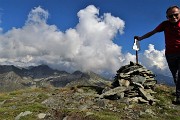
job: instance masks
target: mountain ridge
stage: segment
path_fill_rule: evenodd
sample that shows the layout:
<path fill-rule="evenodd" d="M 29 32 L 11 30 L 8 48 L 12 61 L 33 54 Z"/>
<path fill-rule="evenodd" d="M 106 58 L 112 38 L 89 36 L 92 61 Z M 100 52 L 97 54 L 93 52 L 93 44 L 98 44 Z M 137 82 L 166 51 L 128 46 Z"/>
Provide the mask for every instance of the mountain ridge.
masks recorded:
<path fill-rule="evenodd" d="M 13 89 L 10 89 L 13 83 L 14 89 L 14 90 L 19 89 L 27 87 L 45 87 L 49 86 L 54 87 L 63 87 L 67 85 L 70 85 L 69 83 L 74 82 L 71 85 L 75 85 L 80 83 L 81 85 L 85 84 L 92 85 L 102 83 L 105 85 L 106 83 L 105 81 L 106 79 L 100 76 L 95 73 L 91 72 L 91 74 L 87 72 L 87 73 L 79 71 L 76 71 L 72 73 L 69 73 L 65 71 L 61 71 L 54 69 L 53 69 L 46 65 L 32 66 L 31 66 L 27 68 L 20 68 L 13 65 L 0 65 L 0 86 L 4 86 L 3 89 L 0 88 L 1 91 L 6 91 L 13 90 Z M 9 75 L 11 72 L 11 78 Z M 96 79 L 94 82 L 93 80 L 96 78 Z M 92 76 L 93 78 L 93 79 L 91 78 Z M 17 76 L 15 77 L 12 76 Z"/>
<path fill-rule="evenodd" d="M 78 70 L 73 72 L 74 73 L 69 73 L 65 71 L 61 71 L 54 69 L 50 68 L 48 65 L 30 66 L 26 68 L 23 68 L 12 65 L 0 65 L 0 84 L 1 88 L 0 89 L 1 91 L 5 91 L 14 90 L 27 87 L 45 87 L 47 86 L 60 87 L 78 85 L 105 85 L 105 86 L 114 80 L 109 80 L 109 79 L 102 76 L 91 71 L 89 72 L 82 72 Z M 156 78 L 158 82 L 158 83 L 162 83 L 167 85 L 170 86 L 174 86 L 173 81 L 174 80 L 170 77 L 165 76 L 157 73 Z M 13 84 L 13 88 L 12 90 L 12 86 Z M 19 80 L 19 84 L 18 82 Z"/>

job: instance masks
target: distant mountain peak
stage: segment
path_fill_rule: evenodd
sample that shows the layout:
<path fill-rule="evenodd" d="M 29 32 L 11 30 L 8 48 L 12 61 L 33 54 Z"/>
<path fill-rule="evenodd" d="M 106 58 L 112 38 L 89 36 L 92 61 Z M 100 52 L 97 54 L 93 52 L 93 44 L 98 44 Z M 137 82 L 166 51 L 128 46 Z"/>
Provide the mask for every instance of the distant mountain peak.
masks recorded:
<path fill-rule="evenodd" d="M 89 72 L 85 73 L 78 70 L 74 72 L 71 74 L 65 71 L 61 71 L 50 68 L 48 65 L 45 65 L 31 66 L 27 68 L 20 68 L 13 65 L 0 65 L 0 84 L 1 86 L 5 86 L 3 90 L 7 89 L 7 90 L 11 87 L 12 83 L 14 87 L 13 89 L 17 89 L 26 87 L 30 87 L 34 86 L 39 87 L 51 86 L 56 87 L 63 87 L 67 85 L 71 85 L 75 86 L 80 85 L 97 85 L 101 84 L 102 85 L 106 85 L 107 83 L 103 78 L 99 76 L 101 75 L 96 74 L 93 72 Z M 69 84 L 70 82 L 71 83 L 73 84 Z M 1 88 L 0 89 L 2 92 Z"/>

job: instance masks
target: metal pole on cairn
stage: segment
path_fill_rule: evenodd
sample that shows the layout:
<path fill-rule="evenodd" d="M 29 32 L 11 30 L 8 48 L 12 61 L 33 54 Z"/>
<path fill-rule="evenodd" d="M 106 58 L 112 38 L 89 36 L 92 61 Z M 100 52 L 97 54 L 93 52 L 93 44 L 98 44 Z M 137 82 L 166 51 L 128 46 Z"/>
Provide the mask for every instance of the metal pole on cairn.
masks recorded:
<path fill-rule="evenodd" d="M 138 51 L 136 49 L 136 64 L 138 64 Z"/>
<path fill-rule="evenodd" d="M 136 52 L 136 64 L 138 64 L 138 51 L 140 50 L 140 46 L 139 41 L 135 38 L 134 37 L 134 41 L 133 50 L 137 51 Z"/>

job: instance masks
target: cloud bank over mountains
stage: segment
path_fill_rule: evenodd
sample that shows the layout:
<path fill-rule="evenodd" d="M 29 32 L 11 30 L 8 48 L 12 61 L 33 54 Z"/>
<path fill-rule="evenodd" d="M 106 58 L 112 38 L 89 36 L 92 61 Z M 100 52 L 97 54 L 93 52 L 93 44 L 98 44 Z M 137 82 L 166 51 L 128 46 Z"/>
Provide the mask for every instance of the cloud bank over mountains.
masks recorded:
<path fill-rule="evenodd" d="M 88 71 L 93 71 L 97 73 L 108 73 L 113 74 L 123 65 L 129 64 L 130 61 L 135 61 L 135 55 L 129 53 L 123 54 L 121 50 L 127 46 L 119 46 L 112 41 L 118 33 L 122 34 L 125 27 L 125 21 L 124 21 L 118 17 L 114 17 L 111 13 L 105 13 L 101 16 L 99 16 L 99 9 L 92 5 L 90 5 L 85 8 L 81 10 L 77 13 L 79 20 L 75 28 L 69 28 L 64 32 L 58 29 L 57 25 L 49 25 L 47 22 L 49 15 L 48 11 L 39 6 L 31 10 L 25 23 L 22 28 L 13 28 L 3 34 L 3 27 L 0 34 L 0 64 L 11 64 L 24 67 L 34 65 L 46 64 L 56 69 L 62 70 L 73 71 L 77 70 Z M 166 61 L 164 55 L 164 50 L 160 51 L 155 50 L 153 45 L 150 44 L 148 50 L 145 50 L 143 54 L 140 54 L 140 63 L 148 68 L 158 72 L 162 72 L 166 74 L 169 73 Z"/>

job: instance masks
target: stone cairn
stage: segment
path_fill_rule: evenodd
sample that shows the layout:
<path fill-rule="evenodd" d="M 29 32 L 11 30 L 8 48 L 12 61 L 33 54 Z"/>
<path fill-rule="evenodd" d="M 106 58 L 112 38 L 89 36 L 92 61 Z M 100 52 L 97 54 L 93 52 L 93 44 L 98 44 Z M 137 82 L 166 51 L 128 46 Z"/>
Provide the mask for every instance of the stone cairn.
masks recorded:
<path fill-rule="evenodd" d="M 149 70 L 142 66 L 142 65 L 131 62 L 129 63 L 131 64 L 123 66 L 118 70 L 113 82 L 112 83 L 112 88 L 106 89 L 104 89 L 101 95 L 101 97 L 109 99 L 118 99 L 127 98 L 128 101 L 134 101 L 140 103 L 147 103 L 152 105 L 153 104 L 158 100 L 153 97 L 154 89 L 155 85 L 157 84 L 157 80 L 155 80 L 155 76 L 152 71 Z"/>

